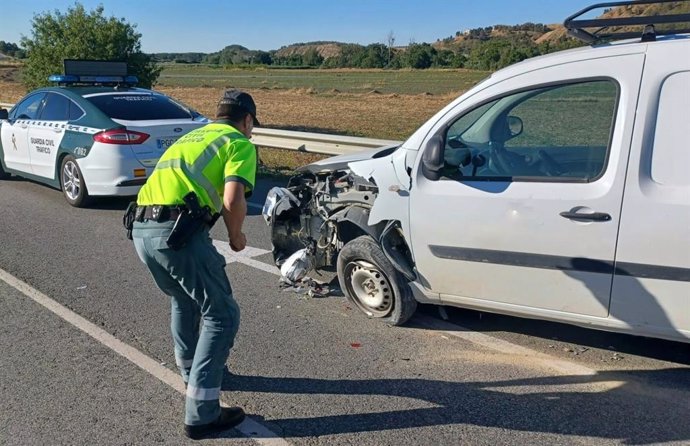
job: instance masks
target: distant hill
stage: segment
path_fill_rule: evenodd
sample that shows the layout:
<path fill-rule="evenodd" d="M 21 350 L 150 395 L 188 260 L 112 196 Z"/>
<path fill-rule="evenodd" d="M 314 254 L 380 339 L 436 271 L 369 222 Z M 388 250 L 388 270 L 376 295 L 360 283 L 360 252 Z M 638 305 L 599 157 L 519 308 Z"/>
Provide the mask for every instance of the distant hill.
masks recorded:
<path fill-rule="evenodd" d="M 282 47 L 274 52 L 276 57 L 288 58 L 296 54 L 302 56 L 311 51 L 315 51 L 320 56 L 324 59 L 326 59 L 339 56 L 341 54 L 343 47 L 351 44 L 336 42 L 311 42 L 307 43 L 298 43 Z"/>
<path fill-rule="evenodd" d="M 232 44 L 215 53 L 157 53 L 153 55 L 158 62 L 203 63 L 222 65 L 267 65 L 301 67 L 419 68 L 436 67 L 461 67 L 485 70 L 494 70 L 530 57 L 582 45 L 581 41 L 569 37 L 561 24 L 527 23 L 513 25 L 502 24 L 458 31 L 454 35 L 439 39 L 431 44 L 413 44 L 389 48 L 383 43 L 364 45 L 332 41 L 318 41 L 286 45 L 276 50 L 266 51 L 252 50 L 240 45 Z M 611 18 L 638 15 L 651 16 L 656 15 L 690 13 L 690 2 L 672 2 L 656 4 L 642 4 L 601 10 L 602 16 Z M 620 29 L 615 31 L 633 31 L 633 29 Z"/>
<path fill-rule="evenodd" d="M 557 44 L 572 39 L 568 37 L 565 27 L 561 24 L 553 24 L 526 23 L 518 25 L 498 25 L 455 32 L 455 36 L 439 40 L 433 45 L 437 48 L 451 48 L 456 49 L 469 42 L 478 40 L 483 41 L 494 39 L 529 40 L 537 44 Z M 599 18 L 613 18 L 637 16 L 649 16 L 690 13 L 690 2 L 671 2 L 670 3 L 648 4 L 615 7 L 603 11 Z M 642 26 L 637 27 L 622 27 L 612 28 L 611 31 L 642 31 Z M 656 28 L 660 29 L 664 27 L 680 28 L 681 25 L 661 25 Z"/>

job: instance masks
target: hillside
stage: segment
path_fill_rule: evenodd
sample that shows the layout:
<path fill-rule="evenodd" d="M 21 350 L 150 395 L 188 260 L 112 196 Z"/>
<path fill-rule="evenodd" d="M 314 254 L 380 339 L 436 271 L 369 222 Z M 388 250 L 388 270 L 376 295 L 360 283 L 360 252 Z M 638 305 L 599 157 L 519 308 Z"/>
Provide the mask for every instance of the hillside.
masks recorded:
<path fill-rule="evenodd" d="M 495 39 L 530 40 L 536 44 L 558 44 L 571 39 L 567 35 L 565 27 L 561 24 L 542 24 L 527 23 L 513 26 L 501 25 L 458 31 L 455 36 L 440 40 L 433 45 L 437 48 L 448 48 L 457 49 L 474 40 L 484 41 Z M 613 18 L 637 16 L 652 16 L 690 13 L 690 2 L 671 2 L 658 4 L 646 4 L 627 6 L 622 6 L 601 11 L 600 18 Z M 637 27 L 622 27 L 614 28 L 610 31 L 642 31 L 643 26 Z M 678 29 L 681 25 L 663 25 L 656 28 L 661 29 L 667 26 Z"/>
<path fill-rule="evenodd" d="M 324 59 L 326 59 L 339 56 L 342 51 L 342 47 L 348 44 L 337 42 L 312 42 L 308 43 L 298 43 L 282 47 L 275 51 L 275 56 L 283 58 L 288 58 L 294 55 L 298 55 L 303 56 L 310 51 L 316 51 L 316 53 Z"/>

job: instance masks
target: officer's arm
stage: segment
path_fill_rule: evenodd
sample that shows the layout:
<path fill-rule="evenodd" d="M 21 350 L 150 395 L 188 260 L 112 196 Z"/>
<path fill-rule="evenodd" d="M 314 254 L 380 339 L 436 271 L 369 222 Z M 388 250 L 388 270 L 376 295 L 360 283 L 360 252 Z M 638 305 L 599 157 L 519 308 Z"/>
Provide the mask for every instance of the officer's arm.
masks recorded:
<path fill-rule="evenodd" d="M 245 197 L 245 187 L 243 183 L 236 181 L 227 181 L 224 186 L 223 207 L 222 216 L 227 229 L 231 248 L 236 251 L 241 251 L 246 246 L 246 240 L 245 236 L 242 232 L 242 227 L 247 211 L 247 205 Z"/>

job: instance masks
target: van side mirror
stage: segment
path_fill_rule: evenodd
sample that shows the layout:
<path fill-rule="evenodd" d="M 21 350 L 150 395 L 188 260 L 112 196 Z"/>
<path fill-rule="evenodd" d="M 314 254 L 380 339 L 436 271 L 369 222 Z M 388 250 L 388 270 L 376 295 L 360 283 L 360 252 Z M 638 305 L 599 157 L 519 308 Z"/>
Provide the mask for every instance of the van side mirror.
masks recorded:
<path fill-rule="evenodd" d="M 443 140 L 441 136 L 437 135 L 431 138 L 427 143 L 423 151 L 421 166 L 422 174 L 428 179 L 432 181 L 438 181 L 441 177 L 441 171 L 444 165 L 444 153 Z"/>
<path fill-rule="evenodd" d="M 507 119 L 508 128 L 510 133 L 510 138 L 515 137 L 520 135 L 523 131 L 523 123 L 522 119 L 516 116 L 508 116 Z"/>
<path fill-rule="evenodd" d="M 0 109 L 0 119 L 5 120 L 7 120 L 9 115 L 8 112 L 8 110 L 1 108 Z"/>

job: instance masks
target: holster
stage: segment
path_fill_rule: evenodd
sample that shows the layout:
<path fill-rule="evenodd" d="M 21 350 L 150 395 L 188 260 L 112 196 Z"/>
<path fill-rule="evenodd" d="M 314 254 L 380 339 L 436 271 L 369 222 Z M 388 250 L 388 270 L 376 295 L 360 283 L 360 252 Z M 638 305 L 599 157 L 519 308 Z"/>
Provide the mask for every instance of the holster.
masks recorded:
<path fill-rule="evenodd" d="M 199 203 L 198 198 L 194 192 L 189 192 L 183 199 L 185 203 L 185 209 L 178 217 L 166 242 L 169 247 L 174 250 L 178 250 L 184 247 L 193 235 L 207 225 L 211 227 L 217 219 L 219 214 L 213 215 L 208 207 L 202 207 Z"/>
<path fill-rule="evenodd" d="M 206 224 L 202 219 L 194 218 L 190 212 L 186 211 L 181 213 L 176 220 L 172 230 L 169 235 L 166 242 L 169 247 L 174 250 L 178 250 L 184 247 L 192 236 Z"/>
<path fill-rule="evenodd" d="M 137 203 L 134 201 L 130 202 L 123 216 L 123 225 L 126 230 L 126 235 L 129 240 L 132 240 L 132 236 L 133 224 L 135 220 L 135 214 L 137 207 Z"/>

